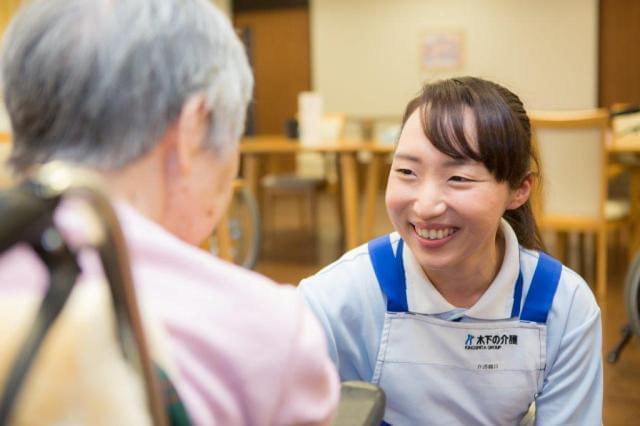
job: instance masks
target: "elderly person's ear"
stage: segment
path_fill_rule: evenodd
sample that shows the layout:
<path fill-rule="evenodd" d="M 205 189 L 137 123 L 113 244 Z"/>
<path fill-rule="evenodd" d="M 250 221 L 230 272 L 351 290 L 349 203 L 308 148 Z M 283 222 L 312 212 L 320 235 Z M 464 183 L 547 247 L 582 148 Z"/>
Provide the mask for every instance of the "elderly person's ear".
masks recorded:
<path fill-rule="evenodd" d="M 182 175 L 189 172 L 192 165 L 193 158 L 198 152 L 209 128 L 209 109 L 207 105 L 207 100 L 205 94 L 199 93 L 189 97 L 183 106 L 176 123 L 176 149 L 179 171 Z"/>

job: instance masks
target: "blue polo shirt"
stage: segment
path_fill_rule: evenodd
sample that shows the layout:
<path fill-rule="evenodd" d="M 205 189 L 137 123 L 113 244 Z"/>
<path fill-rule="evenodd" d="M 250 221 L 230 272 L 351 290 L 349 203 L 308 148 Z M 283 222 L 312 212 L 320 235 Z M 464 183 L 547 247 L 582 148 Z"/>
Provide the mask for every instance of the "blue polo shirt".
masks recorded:
<path fill-rule="evenodd" d="M 543 382 L 536 399 L 536 424 L 601 424 L 603 387 L 601 354 L 602 346 L 600 310 L 589 287 L 579 275 L 563 266 L 555 297 L 547 321 L 547 359 Z M 330 354 L 339 371 L 342 380 L 371 380 L 376 362 L 386 307 L 386 299 L 376 279 L 366 244 L 347 253 L 337 261 L 300 283 L 299 290 L 321 322 L 326 332 Z M 501 221 L 500 230 L 505 240 L 505 254 L 500 270 L 487 290 L 473 306 L 467 309 L 454 307 L 434 287 L 422 270 L 408 247 L 403 251 L 408 311 L 451 321 L 476 322 L 504 320 L 510 319 L 514 302 L 514 287 L 520 272 L 523 280 L 522 302 L 526 297 L 539 256 L 538 252 L 520 247 L 514 232 L 505 221 Z M 395 251 L 400 238 L 397 233 L 392 233 L 391 241 Z"/>

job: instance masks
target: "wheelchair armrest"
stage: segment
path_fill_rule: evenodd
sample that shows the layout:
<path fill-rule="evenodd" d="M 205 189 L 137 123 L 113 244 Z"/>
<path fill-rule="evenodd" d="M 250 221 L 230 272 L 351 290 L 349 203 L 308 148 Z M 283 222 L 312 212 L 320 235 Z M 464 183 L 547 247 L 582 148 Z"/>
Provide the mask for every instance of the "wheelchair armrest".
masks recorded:
<path fill-rule="evenodd" d="M 378 426 L 382 421 L 385 409 L 385 396 L 384 392 L 380 387 L 366 382 L 356 381 L 348 381 L 341 384 L 341 395 L 335 419 L 332 424 L 334 426 L 366 426 L 373 425 Z"/>

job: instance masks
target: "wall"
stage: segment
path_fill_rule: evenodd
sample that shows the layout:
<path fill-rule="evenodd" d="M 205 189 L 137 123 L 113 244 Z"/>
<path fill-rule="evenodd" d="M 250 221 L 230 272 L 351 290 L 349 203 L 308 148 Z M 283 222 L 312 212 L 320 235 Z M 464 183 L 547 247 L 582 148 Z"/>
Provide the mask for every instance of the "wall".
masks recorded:
<path fill-rule="evenodd" d="M 325 96 L 325 110 L 339 111 L 357 115 L 400 115 L 409 99 L 417 93 L 424 81 L 455 75 L 476 75 L 502 83 L 520 95 L 530 109 L 566 109 L 595 107 L 597 99 L 597 0 L 539 0 L 535 1 L 509 0 L 311 0 L 312 86 Z M 419 68 L 419 41 L 422 33 L 434 30 L 462 30 L 465 34 L 465 63 L 460 70 L 446 73 L 426 72 Z"/>
<path fill-rule="evenodd" d="M 629 51 L 630 47 L 640 45 L 640 3 L 636 0 L 600 0 L 599 15 L 599 41 L 600 47 L 599 70 L 599 103 L 603 106 L 610 106 L 616 103 L 625 103 L 640 104 L 640 56 Z"/>

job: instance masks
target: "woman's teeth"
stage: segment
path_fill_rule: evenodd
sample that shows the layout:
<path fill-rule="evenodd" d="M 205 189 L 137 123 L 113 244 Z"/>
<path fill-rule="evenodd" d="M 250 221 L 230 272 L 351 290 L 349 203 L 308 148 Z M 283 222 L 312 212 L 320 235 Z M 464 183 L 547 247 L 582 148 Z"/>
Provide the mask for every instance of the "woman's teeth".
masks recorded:
<path fill-rule="evenodd" d="M 444 229 L 440 229 L 436 230 L 432 229 L 431 230 L 425 229 L 416 229 L 416 231 L 420 237 L 431 240 L 439 240 L 447 237 L 451 235 L 455 232 L 455 228 L 446 228 Z"/>

